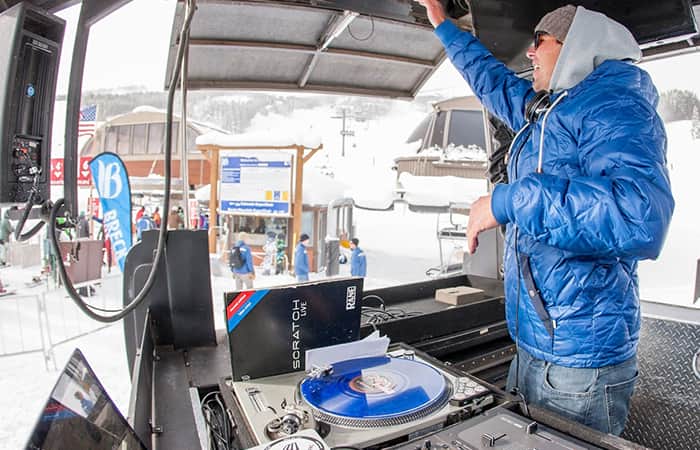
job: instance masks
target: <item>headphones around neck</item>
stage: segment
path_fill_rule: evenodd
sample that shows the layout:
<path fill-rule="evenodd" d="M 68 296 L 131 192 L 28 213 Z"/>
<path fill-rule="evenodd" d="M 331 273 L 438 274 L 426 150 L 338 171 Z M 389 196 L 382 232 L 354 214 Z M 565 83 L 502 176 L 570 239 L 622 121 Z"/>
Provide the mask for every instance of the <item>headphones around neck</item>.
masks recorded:
<path fill-rule="evenodd" d="M 527 122 L 532 123 L 536 122 L 541 114 L 547 111 L 551 106 L 550 91 L 543 90 L 535 93 L 534 97 L 528 101 L 525 106 L 524 115 Z"/>

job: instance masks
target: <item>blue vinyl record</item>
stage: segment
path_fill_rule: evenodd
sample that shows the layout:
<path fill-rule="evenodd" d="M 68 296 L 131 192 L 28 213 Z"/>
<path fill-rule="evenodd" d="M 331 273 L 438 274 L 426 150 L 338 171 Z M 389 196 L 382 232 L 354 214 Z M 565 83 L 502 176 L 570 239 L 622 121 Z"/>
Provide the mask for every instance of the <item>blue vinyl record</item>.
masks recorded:
<path fill-rule="evenodd" d="M 303 381 L 300 388 L 301 396 L 310 406 L 318 411 L 322 419 L 338 417 L 349 419 L 335 423 L 363 426 L 365 421 L 417 417 L 422 411 L 429 412 L 436 407 L 441 407 L 447 400 L 451 391 L 449 381 L 436 369 L 420 361 L 382 356 L 349 360 L 335 363 L 331 374 L 317 378 L 308 378 Z M 409 419 L 396 422 L 404 422 Z"/>

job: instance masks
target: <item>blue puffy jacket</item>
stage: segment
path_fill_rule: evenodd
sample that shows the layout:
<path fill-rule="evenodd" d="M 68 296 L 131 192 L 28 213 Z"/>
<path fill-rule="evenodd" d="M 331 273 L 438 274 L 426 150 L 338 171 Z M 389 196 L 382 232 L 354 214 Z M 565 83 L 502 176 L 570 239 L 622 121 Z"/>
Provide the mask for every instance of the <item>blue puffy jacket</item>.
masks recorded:
<path fill-rule="evenodd" d="M 308 256 L 306 252 L 306 248 L 300 241 L 295 250 L 294 268 L 296 275 L 308 275 L 309 271 L 309 267 Z"/>
<path fill-rule="evenodd" d="M 243 241 L 239 240 L 236 244 L 240 249 L 240 253 L 242 258 L 244 262 L 243 266 L 239 268 L 231 267 L 232 273 L 243 274 L 247 274 L 254 273 L 253 257 L 252 252 L 249 246 Z"/>
<path fill-rule="evenodd" d="M 355 247 L 352 252 L 351 257 L 351 275 L 354 276 L 365 277 L 367 268 L 366 260 L 366 256 L 363 250 L 359 247 Z"/>
<path fill-rule="evenodd" d="M 147 216 L 143 216 L 136 222 L 137 240 L 141 240 L 143 232 L 155 228 L 153 223 L 151 219 Z"/>
<path fill-rule="evenodd" d="M 615 60 L 598 61 L 580 80 L 556 93 L 548 115 L 525 127 L 524 109 L 526 102 L 534 96 L 531 82 L 518 77 L 497 60 L 470 34 L 446 21 L 435 30 L 454 65 L 462 74 L 486 108 L 515 130 L 521 130 L 514 141 L 508 161 L 509 184 L 496 185 L 491 200 L 492 211 L 500 223 L 507 224 L 505 258 L 506 315 L 510 334 L 527 351 L 538 358 L 568 367 L 601 367 L 625 361 L 636 353 L 640 323 L 637 260 L 657 257 L 661 249 L 674 207 L 665 163 L 666 137 L 664 127 L 655 110 L 658 95 L 647 73 L 632 64 Z M 535 173 L 542 148 L 542 173 Z"/>

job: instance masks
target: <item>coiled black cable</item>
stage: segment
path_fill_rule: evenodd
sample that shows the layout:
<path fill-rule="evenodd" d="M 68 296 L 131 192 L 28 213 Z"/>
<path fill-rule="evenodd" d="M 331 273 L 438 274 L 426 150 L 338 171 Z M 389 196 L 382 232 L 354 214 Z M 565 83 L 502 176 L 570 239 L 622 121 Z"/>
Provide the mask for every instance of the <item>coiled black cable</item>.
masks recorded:
<path fill-rule="evenodd" d="M 68 276 L 62 258 L 57 258 L 57 266 L 60 277 L 70 297 L 87 316 L 97 321 L 105 323 L 111 323 L 122 319 L 140 305 L 147 295 L 153 285 L 164 250 L 167 237 L 167 227 L 161 227 L 156 251 L 151 270 L 144 285 L 141 290 L 127 306 L 111 315 L 103 315 L 95 311 L 99 309 L 87 304 L 76 290 Z M 196 9 L 196 0 L 188 0 L 188 13 L 183 23 L 181 31 L 177 55 L 168 92 L 166 123 L 165 156 L 164 160 L 165 178 L 163 210 L 169 211 L 169 207 L 171 189 L 172 133 L 173 112 L 174 98 L 179 79 L 188 35 L 192 19 Z M 52 247 L 56 255 L 61 255 L 56 234 L 56 221 L 59 211 L 64 204 L 65 199 L 59 199 L 52 207 L 49 219 L 49 236 Z"/>

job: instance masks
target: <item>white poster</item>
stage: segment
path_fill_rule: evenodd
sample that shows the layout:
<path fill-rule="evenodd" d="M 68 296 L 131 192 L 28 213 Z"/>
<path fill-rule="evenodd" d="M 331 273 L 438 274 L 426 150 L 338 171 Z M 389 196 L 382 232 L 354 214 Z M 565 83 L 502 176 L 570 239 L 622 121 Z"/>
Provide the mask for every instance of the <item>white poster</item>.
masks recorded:
<path fill-rule="evenodd" d="M 231 151 L 220 153 L 220 203 L 219 207 L 221 213 L 232 213 L 237 214 L 289 216 L 291 212 L 292 182 L 292 155 L 279 151 Z"/>

